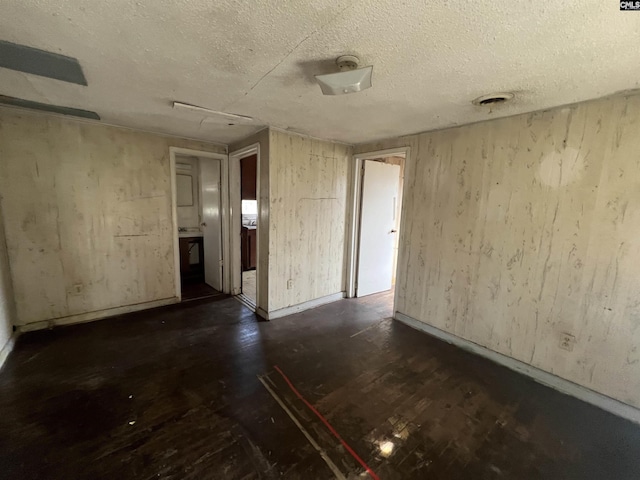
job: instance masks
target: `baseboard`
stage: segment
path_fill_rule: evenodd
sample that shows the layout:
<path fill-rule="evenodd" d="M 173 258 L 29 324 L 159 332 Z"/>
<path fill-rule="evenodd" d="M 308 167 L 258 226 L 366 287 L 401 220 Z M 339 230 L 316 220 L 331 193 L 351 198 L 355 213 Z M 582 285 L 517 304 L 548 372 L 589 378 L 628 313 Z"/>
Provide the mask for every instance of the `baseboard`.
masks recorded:
<path fill-rule="evenodd" d="M 13 335 L 9 338 L 5 344 L 0 350 L 0 371 L 4 365 L 4 364 L 14 347 L 16 339 L 18 334 L 13 332 Z"/>
<path fill-rule="evenodd" d="M 268 314 L 266 311 L 259 307 L 258 306 L 255 310 L 256 315 L 265 320 L 269 320 L 268 315 Z"/>
<path fill-rule="evenodd" d="M 260 312 L 266 314 L 266 319 L 270 320 L 290 315 L 314 308 L 343 299 L 344 297 L 344 292 L 339 292 L 334 294 L 333 294 L 291 306 L 268 312 Z"/>
<path fill-rule="evenodd" d="M 142 310 L 178 303 L 179 299 L 175 296 L 170 298 L 118 307 L 97 311 L 63 317 L 16 326 L 17 330 L 22 333 L 32 331 L 50 328 L 57 326 L 68 325 L 88 322 Z"/>
<path fill-rule="evenodd" d="M 530 365 L 444 331 L 396 311 L 393 319 L 470 352 L 483 357 L 533 379 L 537 382 L 583 401 L 631 421 L 640 424 L 640 410 L 632 406 L 570 381 Z"/>

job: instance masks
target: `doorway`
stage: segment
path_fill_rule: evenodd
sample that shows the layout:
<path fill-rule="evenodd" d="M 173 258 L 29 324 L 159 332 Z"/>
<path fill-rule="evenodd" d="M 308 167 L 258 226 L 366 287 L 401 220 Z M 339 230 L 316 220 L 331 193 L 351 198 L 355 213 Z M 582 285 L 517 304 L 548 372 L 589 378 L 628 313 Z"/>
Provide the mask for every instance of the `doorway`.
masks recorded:
<path fill-rule="evenodd" d="M 177 247 L 177 267 L 176 288 L 178 298 L 183 301 L 205 298 L 221 295 L 225 288 L 225 281 L 223 276 L 225 205 L 223 190 L 223 180 L 226 156 L 174 148 L 171 152 L 172 185 L 173 189 L 174 225 Z"/>
<path fill-rule="evenodd" d="M 260 268 L 259 261 L 260 231 L 260 190 L 259 186 L 260 168 L 260 149 L 258 143 L 229 154 L 229 186 L 231 210 L 231 237 L 230 246 L 232 258 L 232 293 L 247 306 L 256 311 L 260 303 L 260 284 L 259 280 Z"/>
<path fill-rule="evenodd" d="M 352 220 L 347 273 L 347 297 L 361 297 L 383 292 L 393 292 L 395 285 L 400 234 L 404 169 L 408 148 L 377 152 L 355 156 L 353 179 L 353 199 Z"/>
<path fill-rule="evenodd" d="M 242 273 L 241 292 L 254 306 L 256 303 L 257 292 L 256 285 L 257 251 L 257 222 L 258 218 L 257 195 L 257 154 L 253 154 L 240 159 L 241 206 L 242 231 L 241 236 L 241 263 Z"/>

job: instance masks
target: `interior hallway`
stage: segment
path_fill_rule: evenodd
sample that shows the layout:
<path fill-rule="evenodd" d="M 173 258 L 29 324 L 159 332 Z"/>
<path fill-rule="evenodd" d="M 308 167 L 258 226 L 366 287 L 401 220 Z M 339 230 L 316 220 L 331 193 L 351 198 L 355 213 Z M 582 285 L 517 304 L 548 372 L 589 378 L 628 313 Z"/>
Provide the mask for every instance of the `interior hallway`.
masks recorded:
<path fill-rule="evenodd" d="M 256 274 L 256 270 L 251 270 L 247 271 L 242 271 L 242 293 L 247 297 L 255 304 L 257 303 L 257 295 Z"/>
<path fill-rule="evenodd" d="M 258 322 L 252 312 L 232 298 L 198 301 L 132 314 L 113 319 L 23 335 L 0 375 L 0 475 L 4 478 L 64 478 L 81 479 L 120 478 L 241 479 L 256 478 L 319 479 L 335 478 L 325 463 L 256 377 L 262 374 L 348 479 L 363 470 L 295 396 L 273 367 L 277 364 L 306 399 L 314 405 L 381 479 L 490 479 L 637 479 L 640 468 L 640 431 L 639 427 L 389 319 L 391 295 L 387 293 L 354 300 L 345 300 L 271 322 Z"/>

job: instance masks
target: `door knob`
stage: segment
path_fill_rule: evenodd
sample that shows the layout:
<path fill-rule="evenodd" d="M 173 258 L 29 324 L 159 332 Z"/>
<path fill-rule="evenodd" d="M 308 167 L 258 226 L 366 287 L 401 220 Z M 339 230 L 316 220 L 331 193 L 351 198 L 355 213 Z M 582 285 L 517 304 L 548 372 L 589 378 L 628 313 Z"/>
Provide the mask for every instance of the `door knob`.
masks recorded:
<path fill-rule="evenodd" d="M 200 226 L 205 227 L 207 226 L 206 222 L 202 222 L 200 225 Z"/>
<path fill-rule="evenodd" d="M 397 233 L 397 230 L 395 229 L 393 229 L 389 232 L 392 233 Z"/>

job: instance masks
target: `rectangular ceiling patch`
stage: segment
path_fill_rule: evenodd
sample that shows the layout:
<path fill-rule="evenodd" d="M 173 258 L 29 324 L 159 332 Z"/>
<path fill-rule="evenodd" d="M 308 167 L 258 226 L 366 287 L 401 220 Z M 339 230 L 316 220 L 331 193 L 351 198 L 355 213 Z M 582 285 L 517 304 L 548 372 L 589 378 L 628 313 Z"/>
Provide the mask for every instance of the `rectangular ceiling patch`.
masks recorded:
<path fill-rule="evenodd" d="M 0 40 L 0 66 L 5 68 L 50 78 L 81 85 L 87 85 L 87 81 L 80 65 L 76 58 L 66 56 L 26 46 Z"/>
<path fill-rule="evenodd" d="M 0 95 L 0 106 L 5 105 L 38 110 L 67 115 L 92 119 L 96 120 L 100 120 L 100 116 L 96 112 L 73 108 L 42 103 L 8 96 Z"/>

